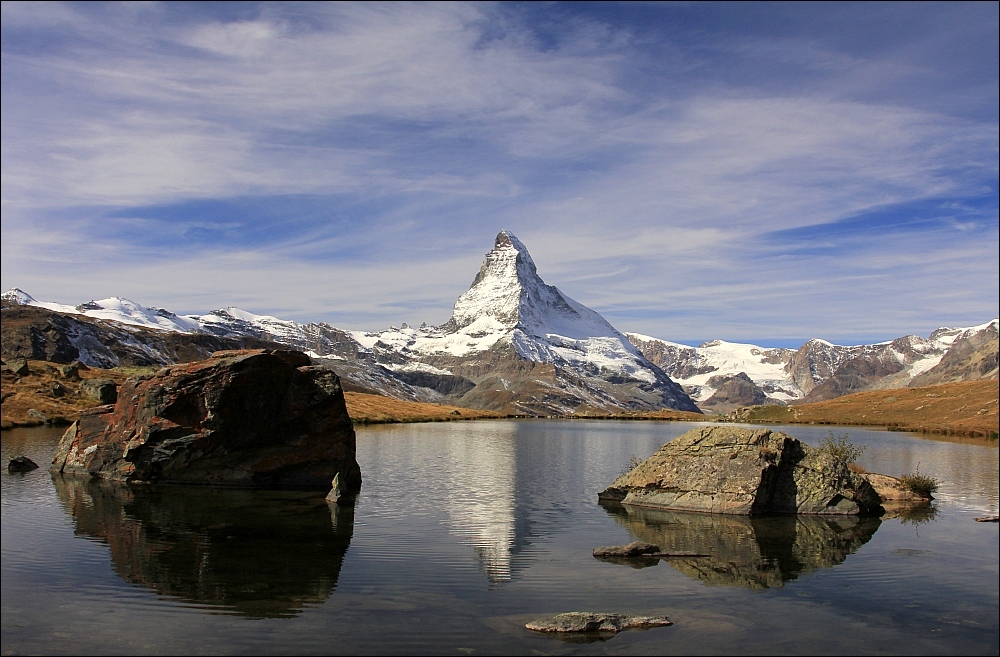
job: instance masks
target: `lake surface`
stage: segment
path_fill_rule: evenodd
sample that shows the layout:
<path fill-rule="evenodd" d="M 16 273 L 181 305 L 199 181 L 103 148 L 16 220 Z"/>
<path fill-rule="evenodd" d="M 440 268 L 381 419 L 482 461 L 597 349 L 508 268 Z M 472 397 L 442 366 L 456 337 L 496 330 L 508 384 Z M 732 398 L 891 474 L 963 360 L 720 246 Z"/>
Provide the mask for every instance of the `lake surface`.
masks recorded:
<path fill-rule="evenodd" d="M 2 474 L 2 654 L 112 653 L 541 654 L 797 653 L 998 654 L 999 526 L 972 519 L 998 510 L 998 451 L 995 442 L 934 440 L 909 434 L 846 428 L 852 441 L 867 448 L 860 462 L 869 470 L 897 475 L 917 469 L 942 481 L 938 499 L 928 509 L 885 519 L 731 518 L 710 515 L 606 510 L 597 504 L 596 494 L 616 477 L 632 454 L 642 459 L 695 423 L 529 420 L 376 426 L 358 429 L 358 455 L 365 481 L 355 511 L 332 510 L 318 493 L 119 486 L 51 476 L 45 471 L 61 430 L 25 429 L 2 432 L 3 459 L 24 453 L 44 467 L 23 475 Z M 673 627 L 624 632 L 605 641 L 575 643 L 529 632 L 522 627 L 528 620 L 569 611 L 607 611 L 671 617 Z M 594 559 L 593 547 L 642 540 L 710 556 L 671 560 L 640 568 Z M 795 426 L 781 429 L 815 445 L 831 428 Z"/>

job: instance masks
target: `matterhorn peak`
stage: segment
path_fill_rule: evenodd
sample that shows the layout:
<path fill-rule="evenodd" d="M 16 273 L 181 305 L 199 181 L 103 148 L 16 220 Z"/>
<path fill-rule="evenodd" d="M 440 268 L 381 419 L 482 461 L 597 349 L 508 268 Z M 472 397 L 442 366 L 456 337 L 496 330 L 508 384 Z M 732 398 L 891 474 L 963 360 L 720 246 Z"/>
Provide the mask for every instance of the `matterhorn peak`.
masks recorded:
<path fill-rule="evenodd" d="M 495 239 L 493 249 L 485 255 L 485 260 L 470 289 L 457 299 L 449 326 L 453 330 L 471 328 L 475 330 L 518 329 L 529 335 L 543 336 L 554 334 L 575 339 L 599 336 L 621 337 L 619 333 L 597 313 L 565 296 L 555 287 L 546 285 L 537 272 L 536 266 L 524 244 L 510 231 L 502 230 Z"/>

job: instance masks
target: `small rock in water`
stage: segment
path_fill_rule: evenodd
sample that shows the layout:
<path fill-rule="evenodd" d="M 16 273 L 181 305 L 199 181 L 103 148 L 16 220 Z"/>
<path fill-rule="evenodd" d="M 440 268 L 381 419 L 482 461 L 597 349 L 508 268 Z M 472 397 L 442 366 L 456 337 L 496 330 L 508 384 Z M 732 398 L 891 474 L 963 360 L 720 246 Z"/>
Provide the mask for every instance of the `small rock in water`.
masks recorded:
<path fill-rule="evenodd" d="M 635 557 L 652 556 L 661 552 L 660 547 L 654 544 L 636 541 L 625 545 L 617 546 L 602 546 L 594 549 L 593 554 L 596 557 Z"/>
<path fill-rule="evenodd" d="M 977 522 L 1000 522 L 1000 516 L 985 516 L 981 517 L 976 517 L 974 520 Z"/>
<path fill-rule="evenodd" d="M 524 625 L 527 629 L 540 632 L 565 633 L 578 633 L 595 632 L 616 633 L 627 629 L 659 627 L 673 625 L 667 617 L 654 617 L 632 616 L 622 614 L 583 612 L 570 612 L 532 621 Z"/>
<path fill-rule="evenodd" d="M 27 472 L 37 469 L 39 466 L 29 458 L 24 456 L 18 456 L 9 460 L 8 465 L 8 473 Z"/>

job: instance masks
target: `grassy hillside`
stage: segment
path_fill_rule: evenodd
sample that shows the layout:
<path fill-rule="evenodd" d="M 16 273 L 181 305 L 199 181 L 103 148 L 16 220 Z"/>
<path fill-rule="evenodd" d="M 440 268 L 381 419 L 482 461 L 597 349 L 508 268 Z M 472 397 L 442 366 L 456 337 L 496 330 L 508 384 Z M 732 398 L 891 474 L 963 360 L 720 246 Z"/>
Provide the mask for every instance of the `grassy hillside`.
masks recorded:
<path fill-rule="evenodd" d="M 726 417 L 731 420 L 743 422 L 827 424 L 884 426 L 901 430 L 975 436 L 998 437 L 998 381 L 994 379 L 941 384 L 933 386 L 862 392 L 820 402 L 783 407 L 779 406 L 759 406 L 741 409 Z"/>
<path fill-rule="evenodd" d="M 349 413 L 354 423 L 364 423 L 427 422 L 493 418 L 502 417 L 496 413 L 439 404 L 404 401 L 378 395 L 355 392 L 344 392 Z"/>

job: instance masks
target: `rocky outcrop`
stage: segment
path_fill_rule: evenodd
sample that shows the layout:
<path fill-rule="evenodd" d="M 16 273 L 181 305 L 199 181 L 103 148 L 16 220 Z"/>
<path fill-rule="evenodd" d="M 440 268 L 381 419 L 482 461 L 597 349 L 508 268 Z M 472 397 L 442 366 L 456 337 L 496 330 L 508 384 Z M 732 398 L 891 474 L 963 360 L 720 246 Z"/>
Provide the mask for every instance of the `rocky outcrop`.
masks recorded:
<path fill-rule="evenodd" d="M 989 324 L 986 328 L 967 336 L 958 337 L 937 365 L 912 379 L 909 384 L 910 388 L 959 381 L 975 380 L 998 377 L 998 348 L 1000 344 L 996 324 Z"/>
<path fill-rule="evenodd" d="M 114 404 L 117 400 L 117 386 L 113 380 L 100 378 L 85 380 L 79 387 L 79 391 L 80 395 L 98 402 L 101 404 Z"/>
<path fill-rule="evenodd" d="M 722 426 L 694 429 L 671 441 L 631 471 L 622 475 L 598 495 L 600 499 L 630 505 L 673 510 L 742 515 L 777 513 L 875 515 L 882 513 L 879 496 L 864 477 L 852 472 L 845 463 L 824 452 L 810 448 L 791 436 L 768 429 L 753 429 Z"/>
<path fill-rule="evenodd" d="M 721 376 L 713 377 L 708 380 L 707 385 L 715 389 L 715 394 L 698 405 L 702 410 L 721 414 L 729 412 L 740 407 L 770 404 L 781 405 L 781 402 L 772 399 L 742 371 L 735 375 L 725 377 Z"/>
<path fill-rule="evenodd" d="M 342 501 L 348 501 L 360 490 L 361 476 L 355 457 L 355 436 L 337 375 L 312 365 L 304 353 L 291 351 L 249 350 L 216 353 L 211 359 L 162 369 L 153 377 L 129 379 L 120 390 L 116 404 L 97 407 L 86 412 L 64 433 L 50 470 L 55 473 L 87 475 L 108 480 L 269 487 L 329 488 L 334 477 L 338 477 Z"/>

